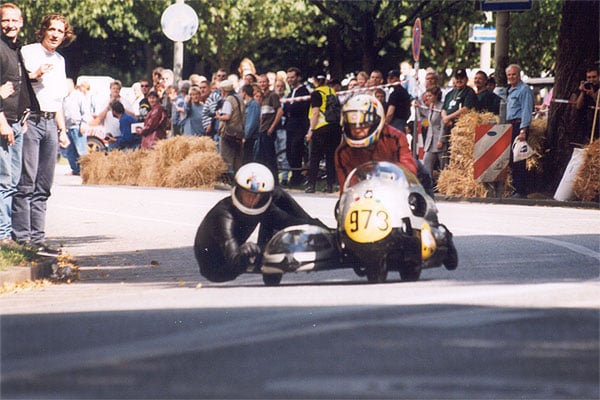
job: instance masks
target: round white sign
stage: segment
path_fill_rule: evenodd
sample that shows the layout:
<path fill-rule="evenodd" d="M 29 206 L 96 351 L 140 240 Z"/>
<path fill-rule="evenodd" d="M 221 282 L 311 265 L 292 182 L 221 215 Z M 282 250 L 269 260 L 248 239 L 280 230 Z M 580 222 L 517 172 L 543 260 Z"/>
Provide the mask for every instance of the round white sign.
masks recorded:
<path fill-rule="evenodd" d="M 198 27 L 198 19 L 197 14 L 193 8 L 185 4 L 178 3 L 170 6 L 163 12 L 161 19 L 161 27 L 165 35 L 170 39 L 177 42 L 181 42 L 189 40 L 196 32 Z"/>

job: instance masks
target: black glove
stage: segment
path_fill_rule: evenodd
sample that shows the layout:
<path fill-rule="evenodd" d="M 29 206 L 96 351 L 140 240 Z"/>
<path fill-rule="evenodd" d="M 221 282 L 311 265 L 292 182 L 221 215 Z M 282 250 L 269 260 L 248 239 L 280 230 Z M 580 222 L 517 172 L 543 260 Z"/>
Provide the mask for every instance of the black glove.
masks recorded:
<path fill-rule="evenodd" d="M 249 265 L 254 265 L 258 264 L 262 255 L 262 250 L 258 244 L 250 242 L 246 242 L 240 246 L 239 251 L 235 258 L 237 264 L 241 269 L 245 269 Z"/>

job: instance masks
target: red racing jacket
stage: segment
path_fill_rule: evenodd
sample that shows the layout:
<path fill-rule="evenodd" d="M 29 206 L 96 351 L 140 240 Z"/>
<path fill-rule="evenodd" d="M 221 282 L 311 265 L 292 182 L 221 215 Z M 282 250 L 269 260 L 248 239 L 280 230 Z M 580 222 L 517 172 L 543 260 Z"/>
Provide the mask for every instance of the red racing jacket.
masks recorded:
<path fill-rule="evenodd" d="M 362 164 L 371 161 L 386 161 L 399 164 L 409 169 L 412 173 L 417 174 L 417 166 L 412 154 L 405 134 L 390 125 L 386 124 L 383 129 L 377 142 L 373 145 L 363 148 L 355 148 L 351 147 L 343 140 L 336 150 L 334 158 L 338 180 L 340 187 L 340 195 L 342 194 L 345 181 L 347 176 L 353 169 Z"/>

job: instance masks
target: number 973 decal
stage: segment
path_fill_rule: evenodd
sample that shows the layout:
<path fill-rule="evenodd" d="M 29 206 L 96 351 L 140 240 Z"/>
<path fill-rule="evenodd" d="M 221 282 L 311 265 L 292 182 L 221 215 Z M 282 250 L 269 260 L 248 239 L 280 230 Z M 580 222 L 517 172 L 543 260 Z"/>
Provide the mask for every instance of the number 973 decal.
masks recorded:
<path fill-rule="evenodd" d="M 379 241 L 389 235 L 392 229 L 389 213 L 383 204 L 371 198 L 363 198 L 353 203 L 346 215 L 344 226 L 347 236 L 352 240 L 359 243 L 367 243 Z"/>

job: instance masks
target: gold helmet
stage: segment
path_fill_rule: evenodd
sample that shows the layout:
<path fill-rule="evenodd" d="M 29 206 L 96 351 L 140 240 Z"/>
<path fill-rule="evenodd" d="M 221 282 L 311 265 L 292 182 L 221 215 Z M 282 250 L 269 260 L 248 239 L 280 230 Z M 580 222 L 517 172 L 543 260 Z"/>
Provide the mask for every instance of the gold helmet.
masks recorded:
<path fill-rule="evenodd" d="M 370 146 L 377 141 L 383 129 L 385 119 L 383 105 L 373 96 L 365 94 L 359 94 L 349 99 L 344 105 L 342 109 L 342 125 L 345 142 L 351 147 L 361 148 Z M 352 126 L 359 127 L 369 127 L 369 131 L 368 135 L 362 138 L 353 137 L 351 130 Z"/>

